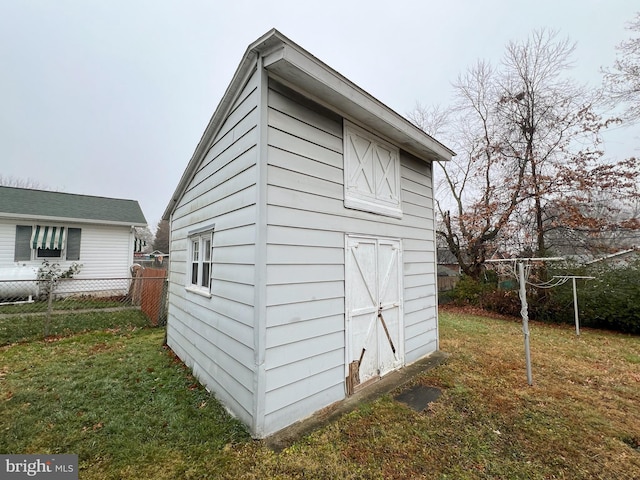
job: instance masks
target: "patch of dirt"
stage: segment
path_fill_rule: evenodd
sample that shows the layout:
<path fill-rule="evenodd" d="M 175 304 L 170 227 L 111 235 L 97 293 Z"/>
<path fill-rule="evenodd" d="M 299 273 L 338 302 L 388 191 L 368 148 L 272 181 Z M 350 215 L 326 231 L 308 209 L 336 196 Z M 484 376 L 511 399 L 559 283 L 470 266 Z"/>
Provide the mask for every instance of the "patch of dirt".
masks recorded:
<path fill-rule="evenodd" d="M 89 349 L 89 353 L 92 354 L 96 354 L 112 350 L 114 347 L 111 345 L 104 342 L 99 342 L 94 345 Z"/>

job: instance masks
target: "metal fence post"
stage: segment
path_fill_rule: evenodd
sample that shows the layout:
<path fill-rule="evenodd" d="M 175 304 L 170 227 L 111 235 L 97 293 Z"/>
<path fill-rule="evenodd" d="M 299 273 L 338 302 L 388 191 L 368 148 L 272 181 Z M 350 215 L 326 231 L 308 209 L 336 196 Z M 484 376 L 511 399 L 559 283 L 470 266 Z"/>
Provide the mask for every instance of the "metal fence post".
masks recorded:
<path fill-rule="evenodd" d="M 47 287 L 48 294 L 47 305 L 47 313 L 44 326 L 44 335 L 45 339 L 49 335 L 50 325 L 52 310 L 52 305 L 54 285 L 54 278 L 50 278 Z"/>

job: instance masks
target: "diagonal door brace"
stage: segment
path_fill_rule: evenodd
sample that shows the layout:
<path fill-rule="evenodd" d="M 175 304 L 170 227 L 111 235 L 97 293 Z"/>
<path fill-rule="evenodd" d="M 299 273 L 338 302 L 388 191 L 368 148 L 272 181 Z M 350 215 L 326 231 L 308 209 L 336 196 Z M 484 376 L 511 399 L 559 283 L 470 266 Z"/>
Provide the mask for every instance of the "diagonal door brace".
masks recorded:
<path fill-rule="evenodd" d="M 384 320 L 382 313 L 382 306 L 381 304 L 378 310 L 378 317 L 380 320 L 387 338 L 391 348 L 394 355 L 395 357 L 396 351 L 396 350 L 389 332 L 385 321 Z"/>

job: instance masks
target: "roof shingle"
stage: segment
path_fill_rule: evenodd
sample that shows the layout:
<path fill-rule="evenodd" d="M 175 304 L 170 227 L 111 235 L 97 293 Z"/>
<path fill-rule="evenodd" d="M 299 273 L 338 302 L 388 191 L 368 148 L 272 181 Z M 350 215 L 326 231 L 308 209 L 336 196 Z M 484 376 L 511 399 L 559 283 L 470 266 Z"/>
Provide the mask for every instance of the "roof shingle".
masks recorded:
<path fill-rule="evenodd" d="M 0 216 L 21 216 L 44 217 L 113 223 L 130 224 L 136 226 L 144 226 L 148 224 L 137 201 L 131 200 L 65 193 L 49 191 L 0 186 Z"/>

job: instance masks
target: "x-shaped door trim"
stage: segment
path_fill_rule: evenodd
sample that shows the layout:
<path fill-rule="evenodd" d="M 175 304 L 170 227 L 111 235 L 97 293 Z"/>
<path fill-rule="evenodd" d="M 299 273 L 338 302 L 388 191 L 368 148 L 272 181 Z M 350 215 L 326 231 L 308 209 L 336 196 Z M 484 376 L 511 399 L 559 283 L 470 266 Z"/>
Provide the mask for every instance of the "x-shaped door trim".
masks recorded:
<path fill-rule="evenodd" d="M 374 148 L 374 144 L 369 141 L 366 149 L 362 156 L 359 154 L 358 149 L 354 141 L 354 136 L 350 136 L 350 142 L 353 147 L 353 151 L 358 162 L 357 171 L 350 177 L 349 181 L 349 185 L 354 185 L 361 175 L 363 176 L 368 186 L 370 191 L 375 195 L 375 187 L 369 180 L 366 175 L 364 171 L 365 166 L 369 163 L 369 158 L 373 159 L 373 155 L 369 156 L 367 154 Z M 375 178 L 370 181 L 375 182 Z"/>

